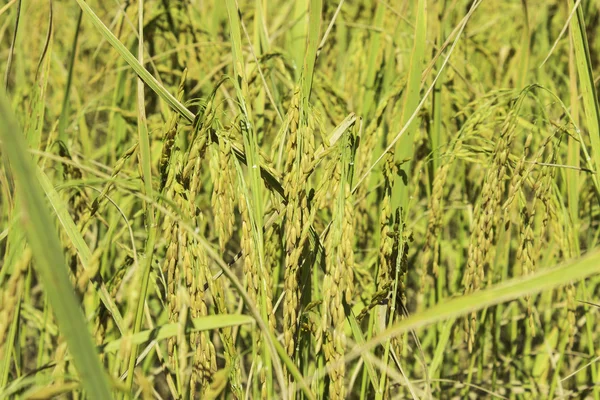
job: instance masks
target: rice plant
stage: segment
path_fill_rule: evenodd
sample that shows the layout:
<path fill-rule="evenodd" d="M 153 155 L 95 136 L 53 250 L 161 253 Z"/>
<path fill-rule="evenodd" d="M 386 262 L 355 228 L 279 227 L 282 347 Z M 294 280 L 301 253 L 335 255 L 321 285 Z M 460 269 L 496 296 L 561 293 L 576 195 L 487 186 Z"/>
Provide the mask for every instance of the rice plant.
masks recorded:
<path fill-rule="evenodd" d="M 0 398 L 129 399 L 547 399 L 564 398 L 600 400 L 600 208 L 599 3 L 586 0 L 431 1 L 224 0 L 53 1 L 7 0 L 0 7 L 0 327 Z"/>

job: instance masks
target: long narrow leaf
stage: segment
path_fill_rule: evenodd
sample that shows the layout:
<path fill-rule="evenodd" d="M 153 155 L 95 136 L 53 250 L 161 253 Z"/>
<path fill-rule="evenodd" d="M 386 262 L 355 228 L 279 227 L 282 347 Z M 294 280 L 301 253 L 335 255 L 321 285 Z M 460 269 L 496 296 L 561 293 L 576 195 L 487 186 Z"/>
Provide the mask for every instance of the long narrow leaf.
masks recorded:
<path fill-rule="evenodd" d="M 0 139 L 2 139 L 3 149 L 11 164 L 19 194 L 23 202 L 23 223 L 34 255 L 36 268 L 49 299 L 61 331 L 65 338 L 81 380 L 90 398 L 99 399 L 110 399 L 111 395 L 107 378 L 98 358 L 81 309 L 69 280 L 63 250 L 56 234 L 40 189 L 38 185 L 32 160 L 26 151 L 26 145 L 5 97 L 0 97 Z"/>
<path fill-rule="evenodd" d="M 103 353 L 108 353 L 117 351 L 121 349 L 123 341 L 129 341 L 129 344 L 136 345 L 142 344 L 150 340 L 159 341 L 177 335 L 180 325 L 179 323 L 170 323 L 151 330 L 147 330 L 116 340 L 110 342 L 105 345 L 99 347 Z M 207 331 L 246 324 L 254 323 L 254 319 L 248 315 L 211 315 L 193 319 L 191 321 L 193 325 L 186 330 L 189 332 Z"/>
<path fill-rule="evenodd" d="M 361 353 L 376 346 L 389 338 L 451 318 L 456 318 L 499 304 L 563 286 L 570 282 L 576 282 L 589 277 L 600 274 L 600 250 L 596 250 L 586 256 L 553 268 L 544 269 L 526 277 L 516 278 L 486 289 L 467 295 L 460 296 L 446 301 L 412 316 L 396 324 L 368 341 L 362 346 L 353 352 L 352 356 L 348 356 L 347 360 L 357 356 Z"/>
<path fill-rule="evenodd" d="M 70 215 L 66 205 L 57 192 L 47 176 L 40 168 L 37 168 L 37 174 L 38 180 L 48 199 L 58 219 L 76 251 L 79 259 L 84 269 L 89 268 L 89 264 L 92 254 L 75 223 Z M 125 328 L 123 318 L 108 291 L 104 282 L 99 282 L 93 281 L 92 284 L 96 286 L 100 298 L 104 305 L 112 316 L 120 332 L 125 333 Z"/>
<path fill-rule="evenodd" d="M 85 1 L 81 0 L 76 0 L 85 14 L 89 17 L 93 25 L 100 31 L 103 36 L 115 49 L 119 54 L 134 70 L 143 81 L 175 110 L 190 122 L 194 120 L 194 114 L 188 109 L 160 84 L 139 62 L 136 58 L 120 41 L 97 16 Z"/>
<path fill-rule="evenodd" d="M 584 111 L 586 119 L 586 123 L 590 136 L 594 166 L 594 171 L 599 171 L 600 167 L 600 107 L 594 81 L 590 55 L 582 7 L 578 6 L 575 18 L 571 19 L 571 31 L 575 53 L 575 60 L 578 72 L 580 87 L 583 99 Z M 596 175 L 594 180 L 598 191 L 597 177 Z M 573 1 L 569 0 L 569 6 L 573 8 Z"/>

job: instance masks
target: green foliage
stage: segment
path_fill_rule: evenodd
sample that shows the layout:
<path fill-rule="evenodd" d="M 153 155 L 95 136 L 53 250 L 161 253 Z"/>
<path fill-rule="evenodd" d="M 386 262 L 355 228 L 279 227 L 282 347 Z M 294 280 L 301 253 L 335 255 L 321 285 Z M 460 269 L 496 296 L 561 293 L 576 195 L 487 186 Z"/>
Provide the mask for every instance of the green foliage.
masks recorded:
<path fill-rule="evenodd" d="M 43 2 L 12 0 L 0 7 L 0 68 L 3 77 L 0 119 L 0 398 L 272 398 L 295 399 L 348 398 L 587 398 L 600 400 L 599 352 L 600 234 L 600 120 L 598 82 L 600 7 L 592 1 L 339 1 L 227 0 L 223 2 L 170 0 Z"/>

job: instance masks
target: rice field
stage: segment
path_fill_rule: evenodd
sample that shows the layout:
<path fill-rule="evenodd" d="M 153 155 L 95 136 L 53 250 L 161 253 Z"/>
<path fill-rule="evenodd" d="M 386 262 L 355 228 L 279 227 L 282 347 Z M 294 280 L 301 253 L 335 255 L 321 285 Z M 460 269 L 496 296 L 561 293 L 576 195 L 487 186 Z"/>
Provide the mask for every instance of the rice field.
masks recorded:
<path fill-rule="evenodd" d="M 6 399 L 600 399 L 600 97 L 600 2 L 583 0 L 334 0 L 159 0 L 4 0 L 0 5 L 0 396 Z"/>

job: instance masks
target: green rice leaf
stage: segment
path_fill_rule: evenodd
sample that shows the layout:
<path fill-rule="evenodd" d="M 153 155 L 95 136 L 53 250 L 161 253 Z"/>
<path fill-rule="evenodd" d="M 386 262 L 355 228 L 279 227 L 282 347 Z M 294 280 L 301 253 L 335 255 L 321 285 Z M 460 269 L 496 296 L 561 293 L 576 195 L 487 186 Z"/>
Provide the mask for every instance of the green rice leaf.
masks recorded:
<path fill-rule="evenodd" d="M 27 233 L 28 242 L 33 252 L 37 272 L 50 301 L 61 332 L 65 339 L 82 383 L 91 399 L 110 399 L 111 395 L 106 374 L 99 361 L 87 326 L 83 314 L 68 277 L 68 268 L 65 262 L 63 250 L 56 233 L 41 191 L 37 183 L 34 165 L 31 158 L 27 153 L 23 136 L 16 123 L 5 96 L 0 95 L 0 135 L 4 153 L 10 162 L 17 185 L 18 193 L 22 199 L 23 211 L 23 224 Z"/>

